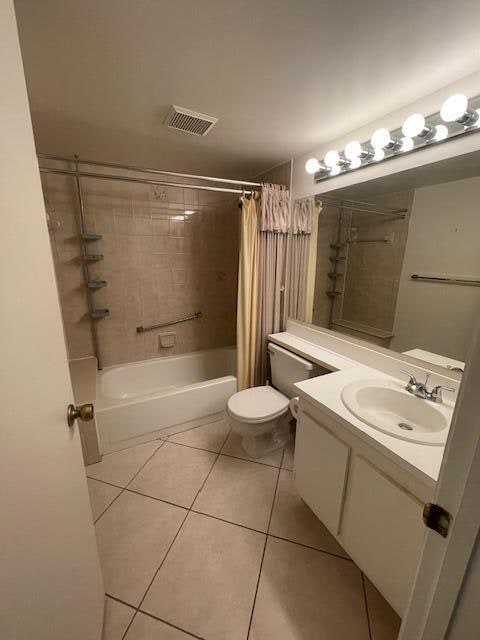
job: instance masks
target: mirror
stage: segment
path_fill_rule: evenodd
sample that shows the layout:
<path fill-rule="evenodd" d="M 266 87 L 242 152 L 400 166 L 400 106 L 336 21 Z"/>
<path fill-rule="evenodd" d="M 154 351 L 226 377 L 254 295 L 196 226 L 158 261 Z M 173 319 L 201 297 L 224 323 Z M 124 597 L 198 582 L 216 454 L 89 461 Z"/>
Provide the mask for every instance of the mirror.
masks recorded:
<path fill-rule="evenodd" d="M 462 369 L 480 305 L 480 153 L 475 153 L 331 192 L 316 197 L 322 204 L 318 225 L 315 283 L 311 321 L 315 324 L 451 369 Z"/>

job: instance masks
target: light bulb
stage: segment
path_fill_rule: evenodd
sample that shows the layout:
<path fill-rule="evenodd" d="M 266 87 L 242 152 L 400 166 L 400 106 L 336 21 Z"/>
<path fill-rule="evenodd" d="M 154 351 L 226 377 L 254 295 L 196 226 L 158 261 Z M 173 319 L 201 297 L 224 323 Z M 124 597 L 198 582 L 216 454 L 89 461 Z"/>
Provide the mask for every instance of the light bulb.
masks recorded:
<path fill-rule="evenodd" d="M 332 176 L 336 176 L 337 175 L 341 172 L 341 167 L 338 165 L 334 165 L 336 166 L 331 167 L 330 171 L 330 175 Z"/>
<path fill-rule="evenodd" d="M 408 137 L 405 137 L 401 138 L 401 146 L 400 151 L 403 152 L 411 151 L 414 147 L 414 142 L 412 138 Z"/>
<path fill-rule="evenodd" d="M 443 121 L 447 122 L 462 121 L 462 120 L 468 112 L 468 100 L 466 96 L 462 94 L 455 94 L 446 99 L 443 103 L 440 111 L 440 115 Z"/>
<path fill-rule="evenodd" d="M 315 158 L 312 158 L 308 159 L 305 165 L 305 169 L 307 173 L 311 174 L 315 174 L 316 172 L 320 170 L 321 166 L 319 161 Z"/>
<path fill-rule="evenodd" d="M 373 156 L 373 160 L 376 161 L 380 161 L 384 159 L 385 157 L 385 152 L 380 148 L 376 148 Z"/>
<path fill-rule="evenodd" d="M 440 141 L 446 139 L 448 136 L 448 128 L 444 125 L 438 125 L 434 127 L 435 132 L 434 135 L 432 139 L 434 141 Z"/>
<path fill-rule="evenodd" d="M 405 121 L 402 128 L 402 132 L 404 136 L 413 138 L 420 135 L 425 132 L 426 129 L 424 116 L 419 113 L 415 113 L 408 117 Z"/>
<path fill-rule="evenodd" d="M 353 160 L 359 157 L 362 153 L 362 145 L 357 141 L 355 140 L 348 143 L 345 147 L 344 153 L 346 158 L 349 160 Z"/>
<path fill-rule="evenodd" d="M 382 149 L 391 143 L 391 136 L 389 131 L 385 128 L 378 128 L 373 134 L 371 138 L 371 143 L 374 149 Z"/>
<path fill-rule="evenodd" d="M 331 168 L 336 166 L 340 162 L 340 158 L 339 153 L 335 150 L 331 150 L 326 153 L 326 154 L 324 158 L 324 163 L 325 161 L 326 166 Z"/>
<path fill-rule="evenodd" d="M 355 157 L 351 159 L 349 163 L 348 168 L 353 169 L 355 169 L 361 166 L 362 162 L 360 157 Z"/>

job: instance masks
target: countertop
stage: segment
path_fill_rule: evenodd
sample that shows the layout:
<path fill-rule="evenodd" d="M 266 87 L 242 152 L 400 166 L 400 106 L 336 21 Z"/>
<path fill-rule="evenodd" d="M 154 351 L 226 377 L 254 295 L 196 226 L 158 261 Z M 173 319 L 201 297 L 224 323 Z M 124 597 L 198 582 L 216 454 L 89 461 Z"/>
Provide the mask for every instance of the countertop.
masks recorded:
<path fill-rule="evenodd" d="M 364 440 L 398 465 L 406 470 L 430 487 L 435 488 L 444 452 L 444 446 L 438 446 L 419 444 L 396 438 L 375 429 L 358 419 L 346 408 L 341 398 L 341 391 L 349 383 L 360 380 L 388 380 L 399 385 L 399 389 L 404 387 L 403 382 L 373 368 L 358 364 L 354 364 L 342 370 L 314 378 L 295 384 L 300 397 L 306 400 L 337 421 L 350 432 Z"/>

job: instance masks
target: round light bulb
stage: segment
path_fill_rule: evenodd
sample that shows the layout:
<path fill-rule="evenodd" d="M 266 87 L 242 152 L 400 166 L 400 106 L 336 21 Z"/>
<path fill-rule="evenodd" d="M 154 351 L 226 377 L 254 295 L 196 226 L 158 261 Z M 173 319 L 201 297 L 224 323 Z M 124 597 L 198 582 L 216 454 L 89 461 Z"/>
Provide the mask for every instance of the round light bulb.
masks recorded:
<path fill-rule="evenodd" d="M 355 140 L 348 143 L 345 147 L 344 153 L 346 158 L 349 160 L 353 160 L 359 157 L 362 153 L 362 145 L 357 141 Z"/>
<path fill-rule="evenodd" d="M 338 165 L 334 165 L 336 166 L 331 167 L 330 171 L 330 175 L 333 176 L 339 175 L 341 171 L 341 167 Z"/>
<path fill-rule="evenodd" d="M 311 158 L 309 159 L 308 159 L 305 165 L 305 169 L 307 173 L 312 174 L 310 175 L 314 174 L 319 170 L 321 166 L 319 161 L 315 158 Z"/>
<path fill-rule="evenodd" d="M 335 150 L 331 150 L 326 153 L 326 154 L 324 158 L 324 163 L 325 161 L 326 166 L 331 168 L 337 166 L 340 160 L 340 158 L 339 153 Z"/>
<path fill-rule="evenodd" d="M 353 169 L 359 168 L 361 166 L 362 162 L 360 157 L 355 157 L 351 159 L 349 163 L 348 168 Z"/>
<path fill-rule="evenodd" d="M 413 138 L 413 137 L 417 136 L 423 132 L 425 128 L 425 118 L 419 113 L 415 113 L 408 117 L 405 121 L 402 128 L 402 132 L 404 136 Z"/>
<path fill-rule="evenodd" d="M 446 139 L 448 135 L 448 128 L 444 125 L 438 125 L 433 129 L 435 129 L 435 133 L 433 137 L 434 142 L 435 141 L 440 141 Z"/>
<path fill-rule="evenodd" d="M 440 115 L 443 121 L 448 122 L 453 122 L 461 119 L 467 111 L 468 107 L 468 100 L 466 96 L 462 94 L 456 94 L 451 96 L 443 102 L 440 112 Z"/>
<path fill-rule="evenodd" d="M 384 159 L 385 157 L 385 152 L 380 148 L 376 148 L 373 156 L 373 160 L 376 161 L 380 161 Z"/>
<path fill-rule="evenodd" d="M 382 149 L 388 145 L 391 140 L 391 136 L 389 131 L 385 128 L 378 128 L 373 134 L 371 138 L 371 144 L 374 149 Z"/>
<path fill-rule="evenodd" d="M 412 138 L 408 137 L 405 137 L 401 138 L 401 144 L 400 151 L 403 152 L 411 151 L 414 147 L 414 142 Z"/>

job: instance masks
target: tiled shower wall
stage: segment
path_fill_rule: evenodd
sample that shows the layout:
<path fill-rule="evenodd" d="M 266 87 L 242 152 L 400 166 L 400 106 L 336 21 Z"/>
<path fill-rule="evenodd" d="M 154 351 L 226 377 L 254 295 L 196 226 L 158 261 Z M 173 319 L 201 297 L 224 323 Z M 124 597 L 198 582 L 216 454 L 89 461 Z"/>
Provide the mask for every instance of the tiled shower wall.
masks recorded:
<path fill-rule="evenodd" d="M 104 259 L 90 267 L 92 276 L 108 281 L 108 287 L 93 292 L 96 308 L 109 307 L 111 316 L 96 321 L 102 360 L 105 366 L 235 344 L 236 306 L 239 229 L 238 199 L 235 195 L 180 188 L 82 178 L 88 231 L 102 234 L 102 239 L 87 244 L 89 253 L 103 253 Z M 83 271 L 82 244 L 79 238 L 78 209 L 74 177 L 43 173 L 42 178 L 47 211 L 51 220 L 51 237 L 68 351 L 71 359 L 94 354 Z M 193 314 L 201 310 L 203 318 L 142 334 L 136 334 L 136 326 L 154 324 Z M 175 347 L 160 347 L 159 334 L 175 332 Z M 133 173 L 119 172 L 123 175 L 139 175 Z"/>

